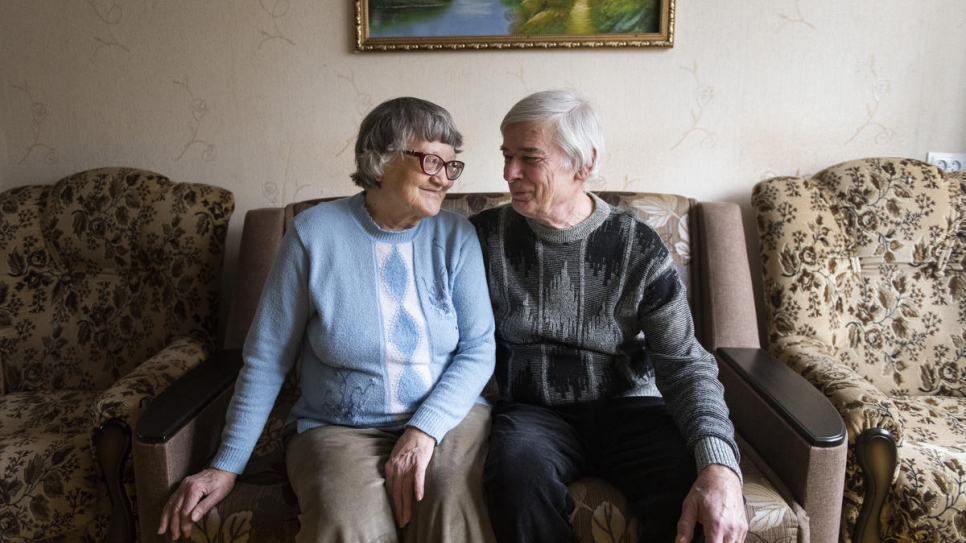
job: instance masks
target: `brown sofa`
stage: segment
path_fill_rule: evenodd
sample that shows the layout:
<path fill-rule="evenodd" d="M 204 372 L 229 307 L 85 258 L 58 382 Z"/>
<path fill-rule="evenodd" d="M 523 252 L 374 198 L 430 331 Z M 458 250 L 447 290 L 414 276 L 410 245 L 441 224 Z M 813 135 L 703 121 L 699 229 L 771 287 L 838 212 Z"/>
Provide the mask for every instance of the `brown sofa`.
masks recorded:
<path fill-rule="evenodd" d="M 753 198 L 760 230 L 769 350 L 821 390 L 839 410 L 848 428 L 849 448 L 841 533 L 844 542 L 919 541 L 943 542 L 966 541 L 966 314 L 966 171 L 948 174 L 925 162 L 903 158 L 868 158 L 834 165 L 808 178 L 784 177 L 764 181 L 755 186 Z"/>
<path fill-rule="evenodd" d="M 232 192 L 208 185 L 175 182 L 152 172 L 130 168 L 99 168 L 71 175 L 53 184 L 17 187 L 0 193 L 0 403 L 0 541 L 73 541 L 132 540 L 135 534 L 133 467 L 130 452 L 132 430 L 149 401 L 191 368 L 201 363 L 212 349 L 216 332 L 224 242 L 234 205 Z"/>
<path fill-rule="evenodd" d="M 743 451 L 742 465 L 752 542 L 833 542 L 837 535 L 845 464 L 844 427 L 831 405 L 799 376 L 761 351 L 740 211 L 736 204 L 702 203 L 679 196 L 663 194 L 598 192 L 607 202 L 630 210 L 649 222 L 664 239 L 689 290 L 699 338 L 711 351 L 721 347 L 721 376 Z M 181 478 L 202 468 L 217 448 L 234 375 L 240 365 L 239 352 L 254 313 L 264 279 L 283 234 L 295 215 L 318 201 L 308 201 L 277 208 L 251 210 L 246 216 L 224 351 L 217 360 L 180 381 L 153 403 L 138 425 L 134 448 L 142 542 L 162 541 L 155 534 L 163 504 Z M 278 434 L 297 391 L 292 379 L 286 384 L 249 464 L 232 493 L 195 527 L 193 541 L 291 541 L 298 528 L 298 507 L 286 480 L 283 448 Z M 628 516 L 622 495 L 601 480 L 586 477 L 572 484 L 571 492 L 577 505 L 572 520 L 580 541 L 635 541 L 631 529 L 636 521 Z M 467 215 L 507 201 L 507 193 L 450 194 L 443 206 Z"/>

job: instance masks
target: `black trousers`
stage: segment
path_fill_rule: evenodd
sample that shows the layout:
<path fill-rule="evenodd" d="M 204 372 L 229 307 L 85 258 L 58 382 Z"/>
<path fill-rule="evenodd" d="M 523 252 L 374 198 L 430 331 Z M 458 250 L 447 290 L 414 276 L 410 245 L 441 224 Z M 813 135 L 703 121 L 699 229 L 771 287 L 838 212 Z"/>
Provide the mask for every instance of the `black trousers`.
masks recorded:
<path fill-rule="evenodd" d="M 551 408 L 501 401 L 495 406 L 487 458 L 484 471 L 484 491 L 498 543 L 528 542 L 560 543 L 575 540 L 568 518 L 575 506 L 566 486 L 583 475 L 594 475 L 609 481 L 624 493 L 639 521 L 641 542 L 673 542 L 682 503 L 696 477 L 694 458 L 660 398 L 617 398 Z M 695 540 L 702 541 L 698 525 Z"/>

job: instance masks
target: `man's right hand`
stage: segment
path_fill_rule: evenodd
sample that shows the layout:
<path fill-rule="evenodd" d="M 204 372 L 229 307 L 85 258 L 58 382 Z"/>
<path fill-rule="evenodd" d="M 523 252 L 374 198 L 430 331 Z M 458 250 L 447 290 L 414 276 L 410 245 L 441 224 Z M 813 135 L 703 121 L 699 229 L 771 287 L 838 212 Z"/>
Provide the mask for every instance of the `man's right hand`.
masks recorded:
<path fill-rule="evenodd" d="M 233 489 L 237 474 L 213 468 L 207 468 L 196 474 L 185 478 L 164 506 L 159 528 L 157 533 L 163 536 L 169 529 L 173 540 L 179 539 L 183 533 L 185 537 L 190 537 L 193 523 L 199 521 L 207 512 L 224 498 Z"/>

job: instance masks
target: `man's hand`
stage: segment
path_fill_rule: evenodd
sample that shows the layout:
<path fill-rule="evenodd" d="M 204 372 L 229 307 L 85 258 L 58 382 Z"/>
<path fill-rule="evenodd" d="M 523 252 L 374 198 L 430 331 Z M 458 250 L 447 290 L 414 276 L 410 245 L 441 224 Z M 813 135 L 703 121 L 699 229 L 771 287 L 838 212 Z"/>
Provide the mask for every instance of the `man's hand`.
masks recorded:
<path fill-rule="evenodd" d="M 728 467 L 712 463 L 701 472 L 684 501 L 682 508 L 682 514 L 678 524 L 675 543 L 689 543 L 692 539 L 696 522 L 703 524 L 705 543 L 734 543 L 743 542 L 748 528 L 740 481 L 737 475 Z"/>
<path fill-rule="evenodd" d="M 386 489 L 393 507 L 394 514 L 398 527 L 404 527 L 410 522 L 413 497 L 417 501 L 421 501 L 424 495 L 426 470 L 436 446 L 435 439 L 417 428 L 409 426 L 397 441 L 385 466 Z"/>
<path fill-rule="evenodd" d="M 207 468 L 196 474 L 185 478 L 164 506 L 159 528 L 157 534 L 162 535 L 170 529 L 172 540 L 180 539 L 182 533 L 189 538 L 191 534 L 193 522 L 198 522 L 209 510 L 223 499 L 232 490 L 237 474 L 212 468 Z"/>

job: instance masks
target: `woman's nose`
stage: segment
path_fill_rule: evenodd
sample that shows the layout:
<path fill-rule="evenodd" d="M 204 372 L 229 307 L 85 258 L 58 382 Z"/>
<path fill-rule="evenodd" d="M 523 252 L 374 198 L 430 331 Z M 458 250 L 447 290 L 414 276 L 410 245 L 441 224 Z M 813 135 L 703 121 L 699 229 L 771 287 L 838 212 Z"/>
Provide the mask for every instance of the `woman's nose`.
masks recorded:
<path fill-rule="evenodd" d="M 434 184 L 443 187 L 450 188 L 454 183 L 454 181 L 449 179 L 446 174 L 446 168 L 444 167 L 438 172 L 430 177 Z"/>

